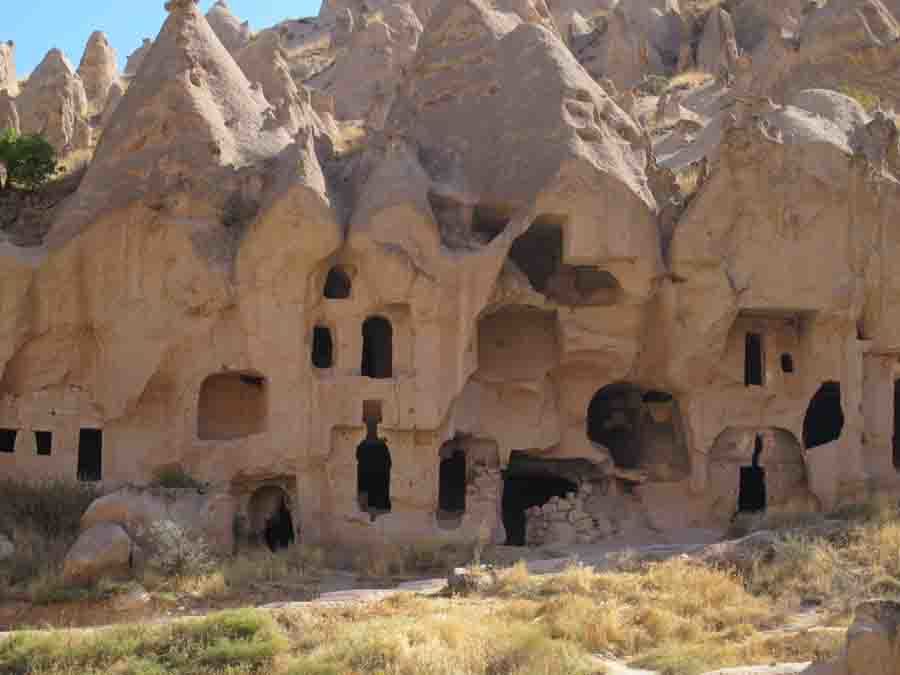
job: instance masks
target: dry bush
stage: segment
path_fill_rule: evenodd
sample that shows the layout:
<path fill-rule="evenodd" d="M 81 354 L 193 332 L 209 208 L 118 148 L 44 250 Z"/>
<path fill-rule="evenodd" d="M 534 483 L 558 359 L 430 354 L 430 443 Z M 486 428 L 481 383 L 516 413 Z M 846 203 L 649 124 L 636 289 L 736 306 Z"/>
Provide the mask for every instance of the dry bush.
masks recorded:
<path fill-rule="evenodd" d="M 89 485 L 65 481 L 23 482 L 0 480 L 0 532 L 10 537 L 15 547 L 15 553 L 11 559 L 0 562 L 0 598 L 5 592 L 11 593 L 15 587 L 26 585 L 37 579 L 51 577 L 59 572 L 65 555 L 78 536 L 81 516 L 99 493 Z"/>
<path fill-rule="evenodd" d="M 686 89 L 694 89 L 708 83 L 713 80 L 713 76 L 709 73 L 697 70 L 688 70 L 674 76 L 669 80 L 667 90 L 669 92 Z"/>
<path fill-rule="evenodd" d="M 354 556 L 353 568 L 360 576 L 376 579 L 415 576 L 426 574 L 444 574 L 456 567 L 464 566 L 480 556 L 480 544 L 476 541 L 461 543 L 452 543 L 439 540 L 430 540 L 426 539 L 409 545 L 385 544 L 367 546 Z"/>

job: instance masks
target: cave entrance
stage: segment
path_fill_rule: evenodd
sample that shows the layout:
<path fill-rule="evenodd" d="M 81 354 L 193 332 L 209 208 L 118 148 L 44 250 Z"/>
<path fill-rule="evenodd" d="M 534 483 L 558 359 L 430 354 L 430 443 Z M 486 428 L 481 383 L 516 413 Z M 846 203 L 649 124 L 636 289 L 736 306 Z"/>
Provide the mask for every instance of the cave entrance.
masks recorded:
<path fill-rule="evenodd" d="M 763 449 L 763 442 L 761 436 L 757 435 L 755 439 L 754 451 L 751 465 L 740 467 L 740 478 L 738 498 L 738 511 L 746 513 L 758 512 L 765 510 L 767 502 L 765 469 L 759 464 Z"/>
<path fill-rule="evenodd" d="M 440 455 L 439 476 L 439 497 L 438 501 L 439 517 L 453 518 L 462 515 L 466 509 L 466 495 L 467 465 L 465 451 L 450 444 L 442 447 Z"/>
<path fill-rule="evenodd" d="M 383 317 L 377 316 L 368 318 L 364 323 L 362 328 L 363 338 L 363 348 L 361 368 L 361 375 L 376 379 L 388 379 L 392 377 L 393 330 L 390 321 Z"/>
<path fill-rule="evenodd" d="M 900 423 L 900 380 L 896 380 L 894 384 L 894 421 L 893 444 L 893 465 L 896 470 L 900 472 L 900 432 L 898 432 L 898 423 Z"/>
<path fill-rule="evenodd" d="M 391 511 L 390 486 L 392 460 L 387 443 L 383 439 L 373 438 L 370 436 L 359 445 L 356 452 L 357 464 L 357 492 L 360 510 L 370 514 L 373 520 L 378 515 Z"/>
<path fill-rule="evenodd" d="M 543 218 L 538 218 L 527 231 L 513 242 L 509 255 L 518 268 L 527 276 L 534 290 L 542 294 L 547 292 L 548 282 L 561 264 L 562 260 L 563 232 L 561 224 Z"/>
<path fill-rule="evenodd" d="M 254 533 L 264 541 L 269 549 L 274 552 L 290 547 L 295 542 L 295 534 L 293 518 L 290 507 L 290 499 L 287 493 L 279 486 L 267 485 L 256 490 L 251 497 L 248 509 L 250 519 Z"/>
<path fill-rule="evenodd" d="M 513 546 L 525 546 L 527 518 L 526 510 L 534 506 L 543 506 L 553 497 L 564 497 L 568 493 L 577 491 L 577 484 L 561 476 L 554 469 L 555 463 L 532 458 L 520 451 L 514 451 L 504 475 L 502 503 L 502 517 L 507 536 L 506 545 Z"/>
<path fill-rule="evenodd" d="M 79 433 L 79 438 L 77 460 L 77 478 L 83 482 L 94 482 L 102 480 L 102 455 L 103 441 L 102 430 L 96 429 L 82 428 Z"/>
<path fill-rule="evenodd" d="M 624 469 L 639 468 L 641 461 L 641 447 L 640 434 L 642 394 L 640 389 L 628 383 L 608 385 L 597 392 L 589 405 L 587 417 L 587 434 L 589 439 L 608 448 L 616 465 Z"/>
<path fill-rule="evenodd" d="M 823 383 L 811 400 L 804 419 L 803 430 L 803 439 L 804 447 L 808 449 L 829 443 L 836 440 L 840 437 L 844 424 L 844 417 L 841 402 L 841 390 L 839 382 L 830 381 Z"/>

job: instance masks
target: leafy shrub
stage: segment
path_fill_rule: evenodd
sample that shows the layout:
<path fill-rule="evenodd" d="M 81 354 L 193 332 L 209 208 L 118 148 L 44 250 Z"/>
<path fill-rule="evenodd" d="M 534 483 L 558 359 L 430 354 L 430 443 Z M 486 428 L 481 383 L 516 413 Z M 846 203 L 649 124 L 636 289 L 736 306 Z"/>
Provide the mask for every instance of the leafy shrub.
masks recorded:
<path fill-rule="evenodd" d="M 153 485 L 165 488 L 186 489 L 199 489 L 205 487 L 202 483 L 198 481 L 189 474 L 180 465 L 161 467 L 154 474 Z"/>
<path fill-rule="evenodd" d="M 41 186 L 58 172 L 56 152 L 52 145 L 39 134 L 18 135 L 15 131 L 10 129 L 0 134 L 0 161 L 7 169 L 7 184 L 11 183 L 29 190 L 33 190 Z"/>
<path fill-rule="evenodd" d="M 199 575 L 211 570 L 214 562 L 204 539 L 172 521 L 157 521 L 149 527 L 147 535 L 152 552 L 149 565 L 162 574 L 170 576 Z"/>

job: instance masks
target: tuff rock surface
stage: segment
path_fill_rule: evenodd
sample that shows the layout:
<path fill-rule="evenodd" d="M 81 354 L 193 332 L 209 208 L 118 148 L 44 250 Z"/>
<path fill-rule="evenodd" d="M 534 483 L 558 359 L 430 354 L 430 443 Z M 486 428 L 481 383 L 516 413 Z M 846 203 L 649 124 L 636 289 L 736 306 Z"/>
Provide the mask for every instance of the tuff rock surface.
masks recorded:
<path fill-rule="evenodd" d="M 171 0 L 161 32 L 135 52 L 118 78 L 110 49 L 95 35 L 77 74 L 60 51 L 50 52 L 22 89 L 0 96 L 0 122 L 45 134 L 62 154 L 89 154 L 87 170 L 34 195 L 9 189 L 0 209 L 0 429 L 20 432 L 0 456 L 0 475 L 21 478 L 67 477 L 100 482 L 106 495 L 85 515 L 84 531 L 112 523 L 133 540 L 149 522 L 172 519 L 224 550 L 286 529 L 307 540 L 352 544 L 442 540 L 568 545 L 702 528 L 725 528 L 737 511 L 820 512 L 900 486 L 900 456 L 894 448 L 895 384 L 900 377 L 900 279 L 891 263 L 900 245 L 891 221 L 900 204 L 900 133 L 894 116 L 898 5 L 884 0 L 833 0 L 826 4 L 745 0 L 701 12 L 669 0 L 571 0 L 327 1 L 317 18 L 287 20 L 252 35 L 221 1 L 205 17 L 193 0 Z M 145 488 L 160 471 L 174 468 L 204 483 L 203 491 L 163 496 Z M 50 453 L 38 452 L 35 430 L 53 432 Z"/>

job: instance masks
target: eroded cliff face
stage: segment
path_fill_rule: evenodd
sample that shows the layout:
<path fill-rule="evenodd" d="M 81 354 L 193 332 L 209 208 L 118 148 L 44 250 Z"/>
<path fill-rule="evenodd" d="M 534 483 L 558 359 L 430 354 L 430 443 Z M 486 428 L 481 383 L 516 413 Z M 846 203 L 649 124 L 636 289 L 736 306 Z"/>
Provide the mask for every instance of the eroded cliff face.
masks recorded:
<path fill-rule="evenodd" d="M 258 529 L 287 495 L 297 530 L 307 539 L 352 542 L 486 536 L 511 543 L 594 542 L 622 534 L 725 525 L 737 509 L 820 510 L 900 483 L 900 459 L 893 449 L 900 293 L 895 292 L 890 219 L 898 201 L 897 128 L 893 119 L 832 91 L 803 90 L 786 105 L 750 95 L 726 76 L 660 101 L 634 92 L 615 98 L 579 62 L 544 3 L 446 0 L 427 8 L 392 6 L 345 45 L 322 91 L 305 86 L 293 69 L 304 42 L 329 25 L 327 15 L 304 36 L 275 30 L 229 50 L 193 1 L 179 0 L 126 87 L 111 81 L 101 138 L 79 188 L 53 211 L 49 230 L 0 242 L 0 443 L 0 473 L 21 478 L 60 476 L 116 485 L 148 482 L 159 469 L 176 465 L 232 495 L 235 514 Z M 359 72 L 357 39 L 374 46 L 382 99 L 352 84 L 352 115 L 328 97 L 348 85 L 336 72 Z M 55 56 L 41 77 L 86 102 L 81 78 Z M 716 16 L 701 61 L 735 49 L 729 17 Z M 650 23 L 679 15 L 676 6 L 620 16 Z"/>

